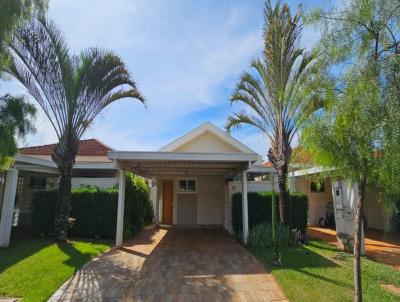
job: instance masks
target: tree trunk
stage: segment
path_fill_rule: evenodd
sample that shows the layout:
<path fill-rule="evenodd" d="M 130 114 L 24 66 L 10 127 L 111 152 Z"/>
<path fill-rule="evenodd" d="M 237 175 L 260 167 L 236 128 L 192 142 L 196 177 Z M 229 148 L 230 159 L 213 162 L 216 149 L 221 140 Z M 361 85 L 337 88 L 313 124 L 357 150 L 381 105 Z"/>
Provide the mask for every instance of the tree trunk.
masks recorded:
<path fill-rule="evenodd" d="M 280 264 L 279 249 L 278 241 L 277 218 L 277 208 L 275 198 L 274 180 L 274 176 L 271 174 L 272 189 L 271 202 L 271 215 L 272 215 L 271 219 L 272 239 L 273 251 L 272 260 L 272 264 L 276 266 Z"/>
<path fill-rule="evenodd" d="M 361 264 L 360 259 L 361 251 L 361 247 L 362 237 L 361 239 L 363 205 L 364 204 L 366 183 L 366 175 L 362 174 L 358 188 L 359 192 L 359 198 L 357 202 L 357 205 L 355 219 L 355 226 L 354 249 L 354 288 L 355 286 L 354 301 L 357 302 L 362 302 L 362 295 L 361 272 Z"/>
<path fill-rule="evenodd" d="M 59 167 L 60 173 L 61 173 L 58 193 L 58 197 L 56 206 L 55 219 L 55 240 L 59 242 L 65 242 L 67 239 L 67 233 L 69 225 L 70 212 L 71 190 L 72 164 L 71 162 L 63 167 Z"/>
<path fill-rule="evenodd" d="M 279 168 L 278 173 L 279 198 L 279 205 L 280 221 L 282 224 L 286 224 L 288 222 L 287 217 L 288 219 L 287 197 L 288 195 L 286 183 L 287 181 L 287 175 L 288 171 L 287 166 L 286 164 Z"/>

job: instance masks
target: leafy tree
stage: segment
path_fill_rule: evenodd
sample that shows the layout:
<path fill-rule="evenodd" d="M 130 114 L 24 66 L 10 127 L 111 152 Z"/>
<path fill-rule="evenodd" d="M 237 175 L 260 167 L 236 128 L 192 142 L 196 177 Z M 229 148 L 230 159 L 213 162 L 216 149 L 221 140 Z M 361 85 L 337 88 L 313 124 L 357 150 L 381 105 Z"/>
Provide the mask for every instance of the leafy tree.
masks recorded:
<path fill-rule="evenodd" d="M 10 67 L 8 72 L 23 85 L 40 106 L 52 125 L 58 138 L 58 142 L 53 151 L 52 158 L 60 171 L 60 181 L 55 220 L 55 239 L 59 241 L 66 241 L 70 209 L 71 187 L 71 173 L 79 145 L 79 140 L 98 114 L 107 106 L 116 101 L 123 98 L 134 98 L 144 103 L 144 98 L 137 89 L 136 85 L 122 60 L 111 52 L 93 48 L 81 52 L 78 56 L 71 55 L 67 43 L 53 22 L 43 19 L 36 19 L 28 24 L 17 28 L 9 46 L 12 56 Z"/>
<path fill-rule="evenodd" d="M 388 101 L 388 91 L 396 90 L 389 79 L 388 71 L 393 63 L 399 60 L 399 45 L 400 3 L 394 0 L 351 0 L 345 6 L 328 11 L 316 10 L 310 16 L 310 21 L 319 24 L 322 30 L 322 37 L 319 45 L 322 63 L 331 72 L 325 82 L 332 84 L 325 86 L 326 107 L 314 117 L 309 126 L 303 133 L 303 142 L 313 154 L 316 161 L 326 166 L 335 167 L 342 177 L 358 182 L 359 196 L 356 209 L 354 243 L 354 271 L 355 301 L 362 301 L 360 250 L 361 250 L 361 224 L 365 195 L 366 184 L 372 182 L 385 188 L 387 183 L 393 183 L 393 169 L 400 169 L 397 143 L 393 140 L 400 137 L 389 123 L 393 122 L 400 115 L 390 117 L 390 103 L 393 110 L 396 104 Z M 394 161 L 384 167 L 383 162 L 388 162 L 388 158 Z M 340 68 L 344 72 L 337 72 Z M 390 167 L 390 171 L 384 170 Z"/>
<path fill-rule="evenodd" d="M 12 157 L 17 151 L 17 147 L 15 139 L 16 136 L 22 137 L 28 132 L 33 130 L 30 117 L 34 115 L 36 111 L 35 107 L 31 104 L 27 103 L 23 97 L 13 97 L 8 94 L 0 98 L 0 170 L 1 170 L 7 167 L 11 161 Z"/>
<path fill-rule="evenodd" d="M 307 82 L 311 86 L 311 75 L 317 71 L 312 68 L 313 55 L 307 53 L 300 45 L 302 29 L 301 20 L 303 13 L 302 6 L 298 7 L 296 14 L 292 16 L 289 6 L 279 0 L 274 7 L 269 0 L 265 3 L 264 14 L 264 48 L 262 58 L 254 60 L 251 64 L 252 72 L 245 72 L 241 77 L 230 99 L 232 104 L 241 104 L 243 108 L 228 118 L 227 131 L 246 124 L 254 127 L 267 136 L 270 143 L 268 158 L 277 172 L 279 187 L 279 209 L 281 223 L 286 223 L 288 210 L 287 205 L 288 191 L 287 186 L 288 166 L 292 151 L 292 142 L 306 117 L 314 110 L 315 104 L 308 91 L 302 89 Z"/>

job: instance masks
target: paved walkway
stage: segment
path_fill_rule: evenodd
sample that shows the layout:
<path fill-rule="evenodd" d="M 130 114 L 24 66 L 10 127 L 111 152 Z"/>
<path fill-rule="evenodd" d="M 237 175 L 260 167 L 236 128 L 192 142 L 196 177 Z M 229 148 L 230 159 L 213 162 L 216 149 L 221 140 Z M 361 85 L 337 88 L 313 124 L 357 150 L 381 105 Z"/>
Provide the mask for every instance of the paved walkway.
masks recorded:
<path fill-rule="evenodd" d="M 222 230 L 158 229 L 160 230 L 146 230 L 141 233 L 132 241 L 126 242 L 121 249 L 115 249 L 90 262 L 80 270 L 57 291 L 49 301 L 205 301 L 287 301 L 272 275 L 266 271 L 261 263 L 244 248 Z"/>
<path fill-rule="evenodd" d="M 366 255 L 371 258 L 379 262 L 385 263 L 390 265 L 399 270 L 400 270 L 400 235 L 393 234 L 389 233 L 385 233 L 381 231 L 367 230 L 366 233 L 365 245 L 366 249 Z M 330 229 L 315 227 L 309 227 L 308 232 L 309 236 L 328 242 L 329 244 L 336 245 L 337 241 L 336 236 L 336 231 Z"/>

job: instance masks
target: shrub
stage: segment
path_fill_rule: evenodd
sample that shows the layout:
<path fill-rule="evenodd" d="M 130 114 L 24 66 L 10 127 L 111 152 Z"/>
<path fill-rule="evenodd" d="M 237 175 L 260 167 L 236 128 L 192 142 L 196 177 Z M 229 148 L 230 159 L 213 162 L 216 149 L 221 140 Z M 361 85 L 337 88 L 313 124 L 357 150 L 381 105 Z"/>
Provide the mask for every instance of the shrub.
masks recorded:
<path fill-rule="evenodd" d="M 118 190 L 116 188 L 106 189 L 101 189 L 94 187 L 83 187 L 85 188 L 73 189 L 71 197 L 71 216 L 76 220 L 69 232 L 69 235 L 79 237 L 114 238 L 116 230 Z M 151 203 L 149 199 L 147 184 L 144 179 L 128 173 L 126 181 L 126 188 L 124 218 L 124 238 L 129 237 L 141 230 L 146 223 L 151 223 L 154 215 Z M 38 191 L 33 196 L 32 204 L 33 208 L 32 213 L 32 226 L 39 234 L 50 235 L 54 230 L 54 216 L 57 193 L 56 191 Z"/>
<path fill-rule="evenodd" d="M 249 229 L 251 229 L 255 226 L 263 223 L 271 225 L 272 211 L 271 203 L 272 197 L 272 192 L 248 192 L 248 205 L 249 225 Z M 304 232 L 307 226 L 308 214 L 308 198 L 306 194 L 300 193 L 291 193 L 289 201 L 289 208 L 291 209 L 288 221 L 288 225 L 292 229 L 296 228 Z M 236 234 L 242 229 L 242 193 L 235 193 L 232 198 L 232 226 Z M 275 199 L 278 204 L 279 198 L 277 193 L 275 193 Z M 279 222 L 279 211 L 277 211 L 278 220 Z"/>
<path fill-rule="evenodd" d="M 251 228 L 249 234 L 249 245 L 255 247 L 272 247 L 272 228 L 271 224 L 262 223 L 257 225 L 256 225 Z M 286 246 L 289 244 L 290 236 L 290 232 L 288 227 L 278 223 L 277 228 L 277 233 L 278 245 L 282 247 L 282 246 Z"/>

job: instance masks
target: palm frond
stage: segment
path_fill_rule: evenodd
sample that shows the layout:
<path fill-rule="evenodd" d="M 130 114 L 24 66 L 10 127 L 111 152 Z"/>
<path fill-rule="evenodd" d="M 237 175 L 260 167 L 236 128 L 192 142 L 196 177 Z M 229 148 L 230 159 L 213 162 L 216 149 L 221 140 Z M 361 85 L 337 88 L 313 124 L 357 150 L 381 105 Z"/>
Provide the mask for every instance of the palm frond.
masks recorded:
<path fill-rule="evenodd" d="M 290 145 L 293 138 L 299 130 L 305 119 L 310 114 L 316 103 L 314 98 L 304 90 L 304 86 L 309 82 L 316 70 L 312 67 L 315 56 L 306 52 L 300 45 L 302 29 L 301 19 L 303 14 L 303 8 L 299 6 L 295 15 L 291 14 L 289 6 L 282 1 L 278 0 L 274 6 L 267 0 L 264 9 L 264 48 L 262 58 L 251 61 L 251 71 L 242 74 L 230 99 L 231 103 L 237 103 L 243 106 L 239 111 L 228 118 L 227 129 L 230 130 L 244 124 L 250 125 L 269 136 L 271 148 L 269 154 L 275 161 L 288 160 L 291 153 Z"/>
<path fill-rule="evenodd" d="M 97 115 L 108 105 L 122 98 L 134 98 L 144 103 L 145 99 L 138 90 L 134 81 L 122 60 L 111 52 L 101 50 L 94 48 L 84 51 L 78 56 L 71 56 L 69 48 L 61 33 L 53 22 L 43 18 L 33 20 L 28 24 L 18 27 L 9 46 L 12 56 L 12 60 L 8 72 L 22 84 L 28 92 L 38 103 L 52 124 L 59 140 L 52 158 L 60 166 L 74 160 L 78 146 L 78 142 L 84 132 Z"/>

